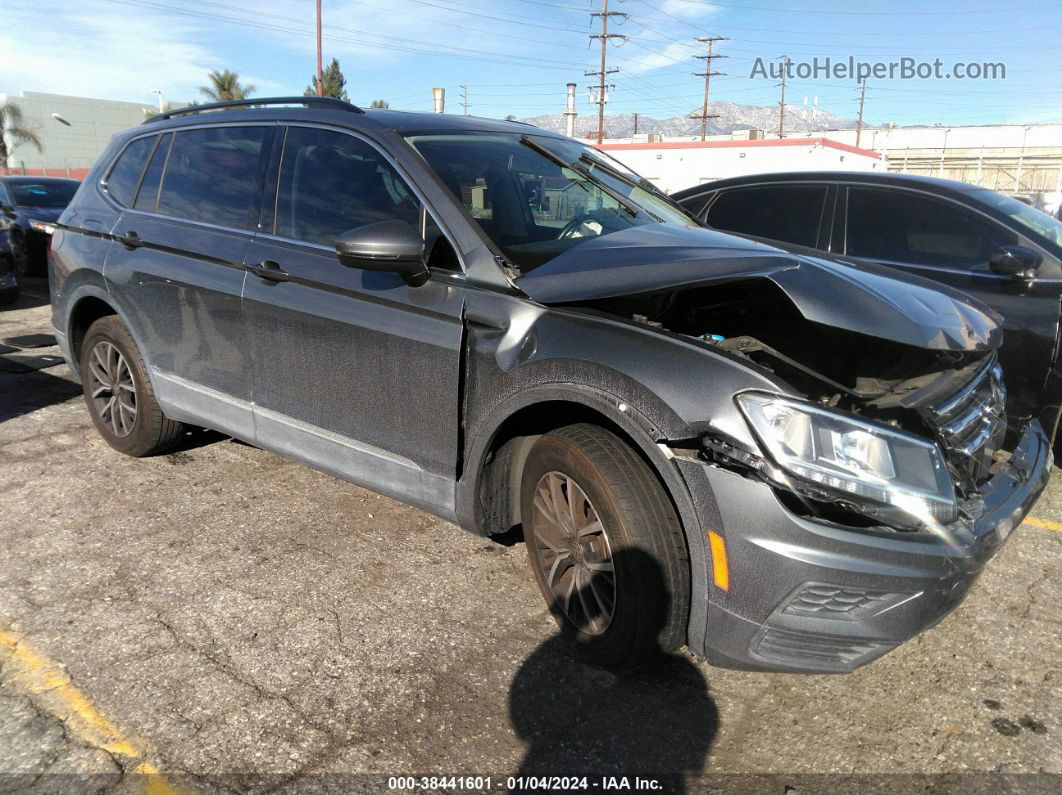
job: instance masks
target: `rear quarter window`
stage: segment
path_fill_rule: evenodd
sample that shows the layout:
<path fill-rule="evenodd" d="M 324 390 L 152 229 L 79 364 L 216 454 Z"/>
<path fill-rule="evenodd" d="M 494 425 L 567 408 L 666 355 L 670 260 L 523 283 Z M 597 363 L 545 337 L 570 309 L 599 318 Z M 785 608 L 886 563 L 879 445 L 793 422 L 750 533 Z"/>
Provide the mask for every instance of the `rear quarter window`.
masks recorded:
<path fill-rule="evenodd" d="M 148 136 L 133 141 L 124 149 L 115 162 L 104 183 L 105 190 L 120 204 L 127 207 L 131 204 L 148 158 L 152 153 L 158 136 Z"/>

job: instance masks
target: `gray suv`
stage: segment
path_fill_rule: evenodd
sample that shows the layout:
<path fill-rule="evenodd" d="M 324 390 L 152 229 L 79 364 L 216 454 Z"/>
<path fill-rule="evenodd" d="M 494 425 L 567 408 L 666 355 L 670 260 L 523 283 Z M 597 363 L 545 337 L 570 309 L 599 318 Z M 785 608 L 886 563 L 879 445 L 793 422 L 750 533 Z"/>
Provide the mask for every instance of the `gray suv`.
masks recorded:
<path fill-rule="evenodd" d="M 712 231 L 619 163 L 585 144 L 526 125 L 456 116 L 365 110 L 334 100 L 300 97 L 203 106 L 164 113 L 113 139 L 56 225 L 49 255 L 55 331 L 98 430 L 111 446 L 132 456 L 155 455 L 179 442 L 184 424 L 210 427 L 422 508 L 480 535 L 523 532 L 533 575 L 562 629 L 602 663 L 631 668 L 683 644 L 715 664 L 754 670 L 844 672 L 880 656 L 947 614 L 1040 495 L 1051 468 L 1051 452 L 1038 421 L 1008 421 L 1005 382 L 995 357 L 1001 334 L 994 314 L 960 293 L 871 265 L 852 266 Z"/>

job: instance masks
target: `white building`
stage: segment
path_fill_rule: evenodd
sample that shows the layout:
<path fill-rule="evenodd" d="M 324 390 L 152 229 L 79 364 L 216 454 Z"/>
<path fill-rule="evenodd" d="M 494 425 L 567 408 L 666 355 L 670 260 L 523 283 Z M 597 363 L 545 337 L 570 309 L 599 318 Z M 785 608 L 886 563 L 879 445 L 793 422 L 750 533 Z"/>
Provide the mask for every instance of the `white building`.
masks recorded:
<path fill-rule="evenodd" d="M 654 142 L 604 143 L 598 147 L 668 193 L 721 178 L 761 173 L 803 171 L 887 171 L 888 163 L 883 154 L 824 137 L 748 140 L 718 139 L 705 141 L 675 140 Z"/>

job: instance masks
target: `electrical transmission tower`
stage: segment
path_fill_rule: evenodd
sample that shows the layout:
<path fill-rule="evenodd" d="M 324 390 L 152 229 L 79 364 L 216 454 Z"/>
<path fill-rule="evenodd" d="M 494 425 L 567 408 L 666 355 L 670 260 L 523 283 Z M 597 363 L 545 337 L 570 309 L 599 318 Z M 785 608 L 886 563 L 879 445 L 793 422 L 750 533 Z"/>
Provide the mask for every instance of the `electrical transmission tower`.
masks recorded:
<path fill-rule="evenodd" d="M 781 89 L 781 96 L 779 106 L 779 128 L 778 133 L 779 139 L 784 138 L 785 98 L 785 93 L 788 70 L 790 59 L 788 55 L 781 56 L 782 64 L 782 76 L 780 85 Z"/>
<path fill-rule="evenodd" d="M 590 17 L 600 17 L 601 27 L 600 34 L 589 35 L 591 40 L 600 39 L 600 71 L 586 71 L 584 76 L 597 76 L 599 79 L 596 87 L 597 91 L 596 99 L 590 101 L 598 105 L 598 126 L 596 136 L 597 143 L 602 143 L 604 138 L 604 120 L 605 104 L 607 100 L 606 90 L 615 86 L 606 86 L 606 75 L 620 71 L 616 68 L 608 69 L 606 65 L 606 49 L 610 39 L 621 39 L 626 40 L 627 36 L 608 32 L 608 23 L 610 18 L 617 17 L 628 18 L 627 14 L 620 12 L 608 12 L 608 0 L 602 0 L 602 10 L 598 12 L 591 12 Z"/>
<path fill-rule="evenodd" d="M 855 145 L 859 148 L 861 141 L 861 135 L 863 127 L 863 118 L 866 89 L 866 78 L 861 79 L 861 85 L 856 140 Z"/>
<path fill-rule="evenodd" d="M 728 57 L 724 55 L 713 54 L 713 46 L 715 42 L 728 40 L 725 36 L 696 38 L 698 42 L 707 43 L 707 54 L 694 56 L 696 58 L 705 61 L 705 72 L 693 74 L 705 78 L 703 107 L 700 114 L 691 114 L 690 118 L 701 120 L 701 130 L 700 137 L 702 142 L 706 140 L 708 122 L 709 118 L 717 118 L 718 114 L 709 114 L 709 100 L 710 80 L 711 76 L 722 76 L 726 74 L 712 70 L 712 60 Z"/>

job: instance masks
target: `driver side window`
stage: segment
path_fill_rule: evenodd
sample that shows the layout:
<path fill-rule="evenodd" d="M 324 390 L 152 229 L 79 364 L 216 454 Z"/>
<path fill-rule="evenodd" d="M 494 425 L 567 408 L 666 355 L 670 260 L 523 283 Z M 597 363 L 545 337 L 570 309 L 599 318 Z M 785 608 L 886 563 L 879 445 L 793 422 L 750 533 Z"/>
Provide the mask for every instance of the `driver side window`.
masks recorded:
<path fill-rule="evenodd" d="M 380 153 L 364 141 L 342 133 L 314 128 L 290 127 L 287 133 L 280 170 L 276 214 L 276 234 L 291 239 L 332 247 L 337 236 L 348 230 L 380 221 L 400 219 L 419 230 L 421 208 L 420 203 L 401 177 Z"/>
<path fill-rule="evenodd" d="M 1002 246 L 1019 243 L 1015 234 L 978 216 L 958 205 L 908 192 L 853 187 L 848 189 L 846 254 L 854 256 L 908 264 L 983 272 L 989 270 L 989 260 Z"/>
<path fill-rule="evenodd" d="M 280 169 L 274 234 L 291 239 L 331 247 L 342 232 L 372 223 L 397 219 L 407 222 L 424 237 L 429 268 L 460 271 L 459 261 L 450 243 L 403 178 L 380 152 L 363 140 L 335 131 L 304 127 L 290 127 L 287 132 Z"/>

